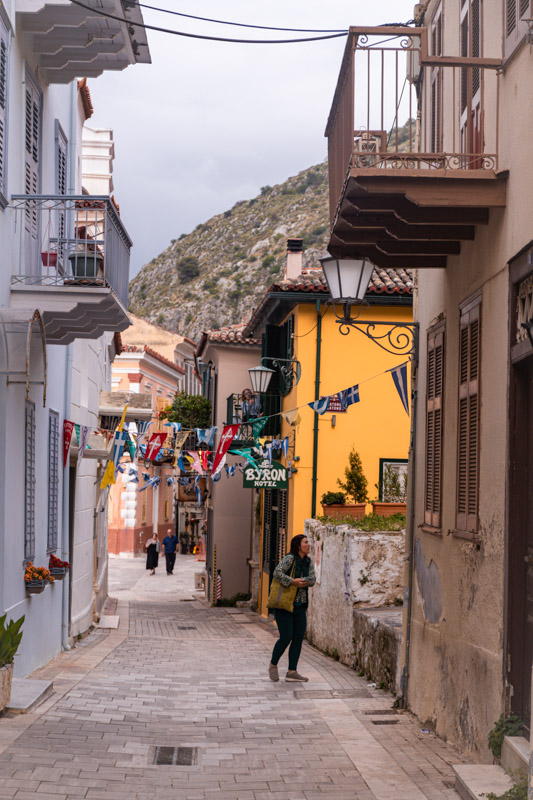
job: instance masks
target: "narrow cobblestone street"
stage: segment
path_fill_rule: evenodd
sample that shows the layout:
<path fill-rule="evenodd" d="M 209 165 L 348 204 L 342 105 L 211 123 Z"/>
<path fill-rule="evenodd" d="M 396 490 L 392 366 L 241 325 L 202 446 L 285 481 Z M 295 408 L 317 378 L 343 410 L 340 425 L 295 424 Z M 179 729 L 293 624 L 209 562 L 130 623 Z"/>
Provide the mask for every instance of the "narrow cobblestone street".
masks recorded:
<path fill-rule="evenodd" d="M 178 556 L 174 576 L 166 576 L 162 566 L 153 578 L 146 573 L 143 560 L 110 559 L 110 597 L 118 598 L 119 630 L 97 631 L 31 677 L 53 679 L 55 693 L 31 714 L 0 718 L 0 798 L 143 800 L 150 798 L 241 800 L 316 800 L 327 797 L 337 800 L 411 800 L 456 798 L 451 764 L 461 762 L 460 756 L 406 713 L 392 710 L 393 696 L 374 687 L 351 670 L 304 644 L 300 670 L 309 677 L 309 684 L 271 683 L 266 673 L 275 630 L 270 623 L 239 609 L 212 608 L 193 598 L 194 573 L 199 567 L 191 557 Z M 176 758 L 190 763 L 153 765 L 157 747 L 181 748 Z"/>

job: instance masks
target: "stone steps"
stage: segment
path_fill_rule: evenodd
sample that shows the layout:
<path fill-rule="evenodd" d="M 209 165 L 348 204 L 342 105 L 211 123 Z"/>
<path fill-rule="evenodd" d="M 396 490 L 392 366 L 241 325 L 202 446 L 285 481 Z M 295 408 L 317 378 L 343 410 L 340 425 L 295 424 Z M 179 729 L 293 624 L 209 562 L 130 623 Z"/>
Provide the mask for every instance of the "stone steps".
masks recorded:
<path fill-rule="evenodd" d="M 453 766 L 456 779 L 456 791 L 463 800 L 481 800 L 486 797 L 488 793 L 492 792 L 498 796 L 502 794 L 512 786 L 512 780 L 507 771 L 515 772 L 520 770 L 527 773 L 529 765 L 530 742 L 523 737 L 505 737 L 502 747 L 501 765 L 457 765 Z"/>
<path fill-rule="evenodd" d="M 506 736 L 502 745 L 501 762 L 503 769 L 513 771 L 522 770 L 527 773 L 529 765 L 530 742 L 524 737 L 510 737 Z"/>

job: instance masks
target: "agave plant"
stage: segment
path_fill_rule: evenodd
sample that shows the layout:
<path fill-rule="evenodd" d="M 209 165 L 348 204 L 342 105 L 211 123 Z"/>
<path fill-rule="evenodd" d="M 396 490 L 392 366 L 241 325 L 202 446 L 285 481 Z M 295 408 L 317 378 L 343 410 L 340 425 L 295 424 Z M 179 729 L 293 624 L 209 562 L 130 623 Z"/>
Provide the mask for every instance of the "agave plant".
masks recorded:
<path fill-rule="evenodd" d="M 23 633 L 20 629 L 25 619 L 24 615 L 16 621 L 11 620 L 6 626 L 7 613 L 0 617 L 0 668 L 13 663 L 14 657 L 18 649 Z"/>

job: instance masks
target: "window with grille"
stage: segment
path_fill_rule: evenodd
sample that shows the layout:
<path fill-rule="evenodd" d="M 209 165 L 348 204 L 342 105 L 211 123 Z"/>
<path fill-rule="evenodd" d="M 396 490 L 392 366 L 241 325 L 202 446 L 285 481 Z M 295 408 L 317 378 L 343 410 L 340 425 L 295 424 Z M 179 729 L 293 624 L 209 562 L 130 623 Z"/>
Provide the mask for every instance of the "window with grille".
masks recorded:
<path fill-rule="evenodd" d="M 443 436 L 444 353 L 444 341 L 445 333 L 444 322 L 428 331 L 427 356 L 426 413 L 426 468 L 425 491 L 425 524 L 435 528 L 441 528 L 442 480 Z"/>
<path fill-rule="evenodd" d="M 462 306 L 460 318 L 458 440 L 457 467 L 457 502 L 456 525 L 458 530 L 475 533 L 478 528 L 479 456 L 480 400 L 479 392 L 481 327 L 481 297 L 477 298 Z"/>
<path fill-rule="evenodd" d="M 26 561 L 32 560 L 35 556 L 35 408 L 34 404 L 26 401 L 25 410 L 25 493 L 24 499 L 25 503 L 24 514 L 24 557 Z"/>
<path fill-rule="evenodd" d="M 48 501 L 47 550 L 52 551 L 57 548 L 58 532 L 58 513 L 59 491 L 59 421 L 58 414 L 53 411 L 49 411 L 49 420 L 48 479 L 49 480 Z"/>
<path fill-rule="evenodd" d="M 5 199 L 7 195 L 7 123 L 8 101 L 8 73 L 9 51 L 9 31 L 0 14 L 0 202 L 3 207 L 6 204 Z"/>

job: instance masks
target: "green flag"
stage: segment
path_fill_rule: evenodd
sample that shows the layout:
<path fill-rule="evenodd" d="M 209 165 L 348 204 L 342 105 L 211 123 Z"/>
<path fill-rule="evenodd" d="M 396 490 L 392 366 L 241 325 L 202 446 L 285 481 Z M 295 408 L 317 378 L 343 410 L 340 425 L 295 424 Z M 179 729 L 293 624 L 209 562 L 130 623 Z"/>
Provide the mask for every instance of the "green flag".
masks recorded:
<path fill-rule="evenodd" d="M 257 442 L 260 434 L 266 424 L 268 417 L 262 417 L 256 419 L 252 421 L 251 426 L 252 424 L 252 432 L 254 441 Z"/>

